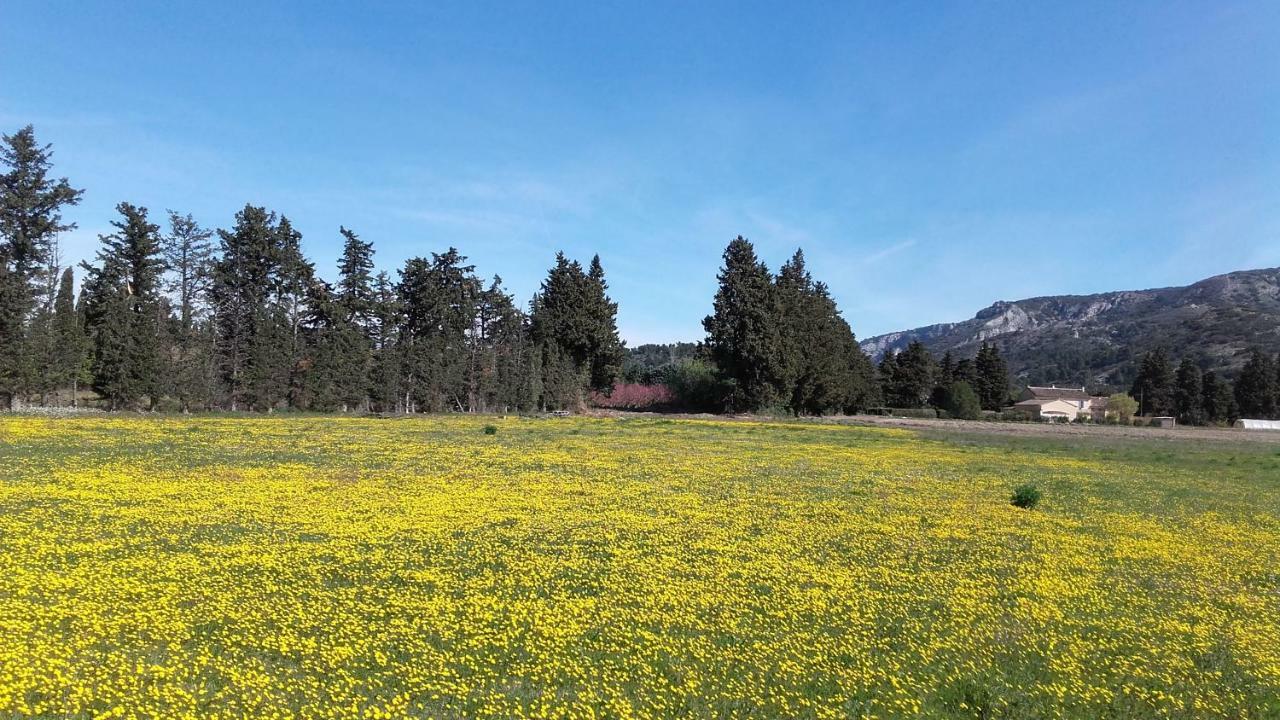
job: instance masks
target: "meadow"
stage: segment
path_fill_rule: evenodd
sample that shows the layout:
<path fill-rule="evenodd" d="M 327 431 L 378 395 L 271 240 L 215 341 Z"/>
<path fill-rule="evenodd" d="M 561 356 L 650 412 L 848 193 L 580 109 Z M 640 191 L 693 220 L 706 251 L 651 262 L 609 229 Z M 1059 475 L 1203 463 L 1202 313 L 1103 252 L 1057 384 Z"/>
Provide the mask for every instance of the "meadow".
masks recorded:
<path fill-rule="evenodd" d="M 1252 718 L 1280 717 L 1280 445 L 1054 441 L 806 423 L 636 419 L 241 417 L 0 417 L 0 717 L 79 718 L 629 718 L 633 717 Z M 1013 487 L 1035 482 L 1044 496 L 1033 511 L 1009 504 Z"/>

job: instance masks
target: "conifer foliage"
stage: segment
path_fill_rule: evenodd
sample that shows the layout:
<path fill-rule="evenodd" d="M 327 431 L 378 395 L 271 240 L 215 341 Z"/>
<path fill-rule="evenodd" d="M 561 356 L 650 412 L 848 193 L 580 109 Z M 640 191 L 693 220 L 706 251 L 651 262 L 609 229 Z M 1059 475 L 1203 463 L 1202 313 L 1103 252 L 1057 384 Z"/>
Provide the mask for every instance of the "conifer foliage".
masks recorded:
<path fill-rule="evenodd" d="M 856 411 L 876 403 L 872 364 L 859 347 L 849 325 L 841 316 L 825 284 L 815 281 L 807 270 L 803 253 L 799 249 L 774 277 L 746 239 L 738 235 L 726 248 L 712 314 L 704 320 L 707 355 L 727 380 L 730 390 L 723 402 L 728 409 L 746 411 L 782 406 L 797 414 L 818 414 Z"/>

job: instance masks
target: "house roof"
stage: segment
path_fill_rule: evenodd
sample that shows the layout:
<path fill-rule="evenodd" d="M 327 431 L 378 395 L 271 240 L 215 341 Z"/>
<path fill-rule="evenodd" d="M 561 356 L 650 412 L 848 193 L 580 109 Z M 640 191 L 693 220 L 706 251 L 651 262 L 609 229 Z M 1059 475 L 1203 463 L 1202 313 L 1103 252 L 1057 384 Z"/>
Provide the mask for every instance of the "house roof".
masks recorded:
<path fill-rule="evenodd" d="M 1092 397 L 1082 388 L 1066 388 L 1029 386 L 1027 389 L 1034 398 L 1058 399 L 1079 400 L 1088 400 Z"/>
<path fill-rule="evenodd" d="M 1032 398 L 1015 403 L 1012 407 L 1040 407 L 1060 400 L 1064 400 L 1066 398 L 1050 397 L 1046 397 L 1044 398 Z"/>

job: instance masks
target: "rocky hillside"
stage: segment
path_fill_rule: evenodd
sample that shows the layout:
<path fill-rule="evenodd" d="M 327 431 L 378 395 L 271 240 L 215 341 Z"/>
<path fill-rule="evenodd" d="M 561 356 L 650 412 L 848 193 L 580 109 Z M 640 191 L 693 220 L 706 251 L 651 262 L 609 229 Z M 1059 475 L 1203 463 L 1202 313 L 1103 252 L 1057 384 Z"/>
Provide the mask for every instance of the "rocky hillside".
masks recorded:
<path fill-rule="evenodd" d="M 887 350 L 899 350 L 917 338 L 937 355 L 949 350 L 958 356 L 973 356 L 983 341 L 995 343 L 1008 360 L 1011 372 L 1025 382 L 1124 386 L 1133 378 L 1135 360 L 1146 350 L 1162 344 L 1176 361 L 1188 355 L 1206 367 L 1231 375 L 1243 364 L 1248 347 L 1259 346 L 1273 353 L 1280 350 L 1280 267 L 1218 275 L 1188 286 L 1076 296 L 1056 296 L 997 302 L 964 322 L 933 325 L 864 339 L 862 348 L 877 359 Z"/>

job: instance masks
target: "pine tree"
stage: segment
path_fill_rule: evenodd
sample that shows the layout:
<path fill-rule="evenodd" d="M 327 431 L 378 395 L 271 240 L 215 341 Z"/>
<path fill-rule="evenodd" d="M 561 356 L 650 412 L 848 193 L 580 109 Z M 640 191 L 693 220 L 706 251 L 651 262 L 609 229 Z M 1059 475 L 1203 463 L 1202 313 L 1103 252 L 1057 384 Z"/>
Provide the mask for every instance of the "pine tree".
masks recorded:
<path fill-rule="evenodd" d="M 248 205 L 237 214 L 233 230 L 219 230 L 221 256 L 213 268 L 211 287 L 217 333 L 217 367 L 225 385 L 228 405 L 232 411 L 241 407 L 269 411 L 286 401 L 300 407 L 305 381 L 305 322 L 311 312 L 305 303 L 314 278 L 313 267 L 300 252 L 301 237 L 286 218 L 277 216 L 264 208 Z"/>
<path fill-rule="evenodd" d="M 213 260 L 212 231 L 202 228 L 190 214 L 183 215 L 169 210 L 169 233 L 163 238 L 167 277 L 165 285 L 177 312 L 170 326 L 169 373 L 168 390 L 178 402 L 182 411 L 187 412 L 194 406 L 207 406 L 214 400 L 213 364 L 208 295 Z"/>
<path fill-rule="evenodd" d="M 373 249 L 371 243 L 361 241 L 355 233 L 342 226 L 340 231 L 344 238 L 344 248 L 339 264 L 339 276 L 332 308 L 321 314 L 327 317 L 326 336 L 334 347 L 324 349 L 329 355 L 329 375 L 335 386 L 336 401 L 343 411 L 367 407 L 370 401 L 377 313 L 375 292 L 371 273 L 373 268 Z"/>
<path fill-rule="evenodd" d="M 472 324 L 474 307 L 480 284 L 472 266 L 463 264 L 466 258 L 450 247 L 444 254 L 433 253 L 431 259 L 413 258 L 406 262 L 397 292 L 401 302 L 400 352 L 402 360 L 403 393 L 408 411 L 422 410 L 435 412 L 464 409 L 465 377 L 467 355 L 466 334 Z"/>
<path fill-rule="evenodd" d="M 72 188 L 66 178 L 54 179 L 49 176 L 52 165 L 51 146 L 38 144 L 32 126 L 28 125 L 11 135 L 0 136 L 0 211 L 0 406 L 9 407 L 31 388 L 36 369 L 28 331 L 40 287 L 52 288 L 57 275 L 49 276 L 49 268 L 56 268 L 56 254 L 53 244 L 58 233 L 73 229 L 75 224 L 62 222 L 62 208 L 78 204 L 83 191 Z"/>
<path fill-rule="evenodd" d="M 99 266 L 86 265 L 86 291 L 89 297 L 86 307 L 86 326 L 93 341 L 93 389 L 107 400 L 111 409 L 135 407 L 146 397 L 153 409 L 160 399 L 163 364 L 161 334 L 167 311 L 161 296 L 161 283 L 164 264 L 159 226 L 149 222 L 146 209 L 124 202 L 116 206 L 123 219 L 111 222 L 117 232 L 99 237 L 102 246 L 97 255 Z"/>
<path fill-rule="evenodd" d="M 343 251 L 339 263 L 339 279 L 337 284 L 335 300 L 347 315 L 346 319 L 354 324 L 371 337 L 375 314 L 376 296 L 372 272 L 374 267 L 373 257 L 374 253 L 372 243 L 363 241 L 352 231 L 344 227 L 340 227 L 340 233 L 344 239 Z"/>
<path fill-rule="evenodd" d="M 1006 363 L 995 346 L 984 342 L 977 355 L 975 362 L 976 380 L 973 387 L 977 393 L 981 407 L 987 410 L 998 411 L 1004 407 L 1009 398 L 1009 377 Z"/>
<path fill-rule="evenodd" d="M 713 314 L 704 319 L 703 324 L 707 333 L 706 344 L 710 358 L 733 386 L 730 406 L 736 410 L 753 410 L 773 405 L 782 399 L 782 387 L 786 373 L 781 330 L 778 326 L 779 306 L 777 295 L 769 270 L 757 257 L 750 242 L 738 235 L 724 251 L 724 264 L 718 275 L 719 287 L 715 297 Z"/>
<path fill-rule="evenodd" d="M 401 409 L 401 356 L 398 349 L 399 330 L 401 325 L 400 303 L 395 286 L 386 272 L 380 272 L 375 278 L 373 284 L 373 309 L 371 319 L 371 329 L 373 348 L 371 368 L 372 403 L 374 408 L 382 412 L 394 412 Z"/>
<path fill-rule="evenodd" d="M 1204 411 L 1203 398 L 1202 373 L 1199 367 L 1189 358 L 1184 358 L 1179 365 L 1176 372 L 1174 394 L 1174 409 L 1178 422 L 1191 425 L 1203 424 L 1206 420 Z"/>
<path fill-rule="evenodd" d="M 468 334 L 470 357 L 467 372 L 468 410 L 484 412 L 534 409 L 538 400 L 527 395 L 533 350 L 527 319 L 517 307 L 512 296 L 503 290 L 500 277 L 495 276 L 490 285 L 478 298 L 474 324 Z"/>
<path fill-rule="evenodd" d="M 1158 348 L 1145 354 L 1142 360 L 1139 372 L 1133 384 L 1130 395 L 1139 401 L 1139 415 L 1169 416 L 1174 410 L 1173 392 L 1175 383 L 1174 373 L 1164 348 Z"/>
<path fill-rule="evenodd" d="M 1234 384 L 1234 394 L 1240 417 L 1263 419 L 1277 417 L 1277 368 L 1271 357 L 1255 347 Z"/>

